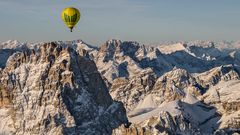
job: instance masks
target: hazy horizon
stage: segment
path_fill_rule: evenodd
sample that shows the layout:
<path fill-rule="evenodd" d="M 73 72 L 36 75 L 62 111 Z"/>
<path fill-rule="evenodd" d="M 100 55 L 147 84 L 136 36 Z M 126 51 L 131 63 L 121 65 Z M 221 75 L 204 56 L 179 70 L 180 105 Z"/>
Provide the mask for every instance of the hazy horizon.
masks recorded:
<path fill-rule="evenodd" d="M 0 0 L 0 7 L 1 23 L 0 28 L 2 32 L 0 34 L 0 41 L 3 42 L 10 39 L 15 39 L 24 42 L 59 41 L 59 40 L 66 41 L 80 39 L 90 44 L 99 45 L 110 39 L 131 40 L 146 44 L 149 43 L 160 43 L 170 41 L 188 41 L 201 40 L 220 41 L 224 40 L 228 41 L 239 40 L 240 31 L 239 27 L 240 21 L 239 14 L 240 16 L 240 1 L 236 0 L 226 1 L 228 0 L 204 0 L 200 1 L 184 0 L 179 1 L 175 0 L 163 1 L 165 0 L 154 0 L 150 1 L 138 0 L 123 0 L 119 1 L 115 0 L 104 0 L 100 1 L 94 0 L 90 1 L 84 0 L 80 1 L 66 1 L 62 0 L 58 1 L 53 1 L 43 0 L 39 1 L 33 0 L 23 0 L 19 1 L 13 0 Z M 71 34 L 61 20 L 60 16 L 62 9 L 69 6 L 73 6 L 80 9 L 81 13 L 81 19 L 79 23 Z"/>

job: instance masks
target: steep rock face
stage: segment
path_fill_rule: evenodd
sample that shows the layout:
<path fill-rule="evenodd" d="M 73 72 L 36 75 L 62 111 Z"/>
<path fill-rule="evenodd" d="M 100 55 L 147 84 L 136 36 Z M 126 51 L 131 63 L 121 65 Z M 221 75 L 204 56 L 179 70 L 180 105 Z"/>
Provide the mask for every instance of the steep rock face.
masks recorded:
<path fill-rule="evenodd" d="M 232 81 L 224 82 L 223 81 L 213 87 L 212 87 L 202 96 L 202 100 L 206 103 L 210 105 L 212 105 L 218 108 L 219 113 L 223 114 L 222 115 L 222 117 L 220 120 L 220 127 L 223 129 L 231 128 L 232 130 L 236 129 L 235 130 L 239 129 L 240 125 L 240 101 L 239 97 L 240 85 L 240 81 L 238 80 L 230 80 Z M 225 132 L 229 132 L 231 130 L 229 130 Z"/>
<path fill-rule="evenodd" d="M 8 41 L 1 43 L 0 48 L 1 49 L 12 49 L 21 48 L 22 45 L 19 41 L 15 40 L 8 40 Z"/>
<path fill-rule="evenodd" d="M 157 102 L 160 104 L 163 102 L 167 102 L 172 101 L 178 99 L 182 99 L 188 91 L 196 95 L 199 95 L 201 92 L 202 91 L 201 86 L 199 86 L 192 75 L 185 70 L 181 69 L 173 69 L 173 70 L 165 74 L 159 78 L 158 79 L 155 84 L 152 93 L 156 96 L 158 100 Z"/>
<path fill-rule="evenodd" d="M 228 65 L 222 65 L 224 66 L 217 67 L 212 69 L 208 71 L 197 75 L 197 79 L 199 83 L 203 85 L 205 87 L 207 87 L 215 85 L 221 81 L 238 80 L 239 78 L 239 68 L 238 66 Z"/>
<path fill-rule="evenodd" d="M 150 93 L 155 83 L 156 79 L 156 77 L 151 69 L 149 69 L 141 72 L 140 74 L 133 78 L 129 79 L 122 78 L 118 78 L 113 81 L 112 86 L 110 90 L 110 93 L 113 98 L 115 100 L 123 102 L 124 105 L 127 110 L 128 111 L 132 110 L 137 107 L 138 103 L 145 98 L 146 95 Z"/>
<path fill-rule="evenodd" d="M 240 64 L 240 63 L 236 55 L 229 53 L 229 51 L 221 50 L 215 46 L 216 43 L 210 42 L 182 43 L 172 44 L 165 46 L 150 46 L 140 45 L 139 43 L 130 41 L 109 40 L 99 48 L 99 50 L 94 56 L 94 60 L 99 70 L 106 81 L 110 87 L 113 80 L 119 77 L 123 77 L 130 78 L 138 75 L 141 71 L 146 69 L 151 68 L 155 74 L 159 77 L 167 72 L 171 71 L 175 67 L 187 70 L 190 73 L 200 73 L 208 71 L 213 68 L 223 65 L 236 64 Z"/>
<path fill-rule="evenodd" d="M 0 64 L 0 68 L 3 68 L 7 65 L 5 65 L 8 59 L 15 51 L 11 49 L 0 49 L 0 59 L 1 57 Z"/>
<path fill-rule="evenodd" d="M 213 41 L 212 43 L 211 41 L 209 46 L 195 46 L 195 45 L 187 47 L 187 51 L 191 54 L 198 58 L 209 61 L 215 60 L 220 57 L 224 57 L 227 56 L 227 53 L 222 52 L 218 49 L 215 47 Z"/>
<path fill-rule="evenodd" d="M 11 40 L 4 42 L 0 44 L 0 68 L 4 68 L 6 65 L 6 63 L 9 57 L 16 52 L 25 50 L 29 48 L 29 47 L 33 47 L 34 46 L 33 44 L 21 43 L 19 41 L 15 40 Z"/>
<path fill-rule="evenodd" d="M 121 78 L 113 80 L 112 86 L 110 90 L 111 96 L 116 100 L 123 102 L 128 112 L 129 111 L 133 110 L 141 103 L 140 101 L 144 102 L 148 102 L 148 100 L 150 100 L 154 102 L 154 104 L 160 105 L 161 103 L 166 102 L 173 101 L 177 99 L 181 99 L 185 96 L 186 92 L 189 92 L 197 96 L 201 94 L 204 88 L 203 88 L 197 83 L 195 78 L 185 70 L 176 68 L 171 71 L 158 78 L 157 77 L 151 69 L 143 71 L 143 72 L 135 77 L 128 79 Z"/>
<path fill-rule="evenodd" d="M 71 41 L 66 41 L 64 42 L 60 41 L 59 44 L 63 46 L 70 46 L 75 50 L 82 56 L 88 57 L 89 58 L 93 60 L 95 58 L 98 51 L 98 47 L 93 46 L 88 44 L 81 40 L 75 40 Z"/>
<path fill-rule="evenodd" d="M 113 132 L 116 134 L 121 135 L 121 133 L 126 134 L 138 135 L 139 133 L 144 135 L 148 135 L 169 134 L 167 135 L 176 134 L 210 134 L 214 132 L 219 126 L 218 122 L 221 116 L 216 112 L 216 108 L 206 105 L 195 98 L 188 93 L 186 97 L 181 100 L 172 101 L 160 106 L 159 106 L 148 112 L 131 117 L 128 119 L 133 123 L 129 129 L 124 128 L 123 126 Z"/>
<path fill-rule="evenodd" d="M 94 62 L 85 57 L 79 55 L 75 50 L 70 47 L 65 47 L 52 42 L 39 47 L 39 49 L 33 50 L 28 49 L 22 52 L 15 53 L 8 60 L 5 68 L 0 71 L 0 108 L 1 116 L 0 131 L 4 134 L 89 134 L 111 134 L 113 129 L 123 124 L 128 122 L 123 105 L 119 102 L 113 101 L 108 92 L 107 88 L 98 72 Z"/>
<path fill-rule="evenodd" d="M 110 134 L 112 129 L 123 123 L 127 124 L 118 129 L 114 130 L 113 134 L 232 134 L 239 131 L 239 70 L 239 47 L 230 45 L 231 43 L 224 48 L 218 46 L 222 43 L 204 42 L 200 42 L 178 43 L 161 47 L 140 45 L 138 42 L 125 42 L 118 40 L 110 40 L 100 47 L 94 47 L 87 44 L 80 40 L 75 41 L 57 42 L 57 44 L 45 45 L 41 50 L 37 45 L 23 44 L 16 41 L 9 41 L 3 44 L 0 51 L 0 56 L 5 59 L 0 62 L 2 69 L 0 69 L 0 117 L 4 124 L 0 123 L 0 132 L 7 134 L 31 134 L 35 133 L 58 134 L 75 134 L 76 132 L 80 134 Z M 123 109 L 121 103 L 115 102 L 105 94 L 106 88 L 101 78 L 103 78 L 113 99 L 123 102 L 128 114 L 129 121 L 133 123 L 129 128 L 124 128 L 129 126 Z M 95 66 L 91 60 L 94 60 L 101 75 L 98 74 Z M 30 50 L 25 47 L 31 48 L 35 50 Z M 29 108 L 30 105 L 34 113 Z M 41 124 L 36 126 L 36 122 Z M 53 51 L 60 49 L 60 51 Z"/>
<path fill-rule="evenodd" d="M 171 134 L 169 135 L 176 134 L 200 134 L 199 129 L 195 127 L 195 129 L 193 128 L 189 122 L 183 115 L 173 116 L 168 112 L 163 111 L 161 112 L 160 112 L 159 116 L 152 117 L 149 119 L 142 122 L 138 124 L 132 124 L 129 129 L 127 129 L 124 127 L 123 126 L 121 127 L 117 130 L 115 130 L 113 134 L 115 135 L 120 134 L 117 132 L 121 132 L 124 135 L 166 135 Z"/>
<path fill-rule="evenodd" d="M 136 42 L 123 42 L 119 40 L 110 40 L 105 43 L 105 44 L 101 46 L 97 55 L 96 56 L 95 61 L 98 68 L 98 69 L 108 82 L 112 83 L 113 80 L 119 77 L 124 77 L 128 78 L 133 77 L 137 75 L 143 70 L 150 68 L 154 71 L 155 74 L 160 75 L 167 71 L 171 70 L 171 65 L 170 65 L 165 61 L 164 57 L 161 53 L 157 48 L 140 45 Z"/>
<path fill-rule="evenodd" d="M 153 96 L 154 102 L 159 105 L 164 102 L 173 101 L 177 99 L 181 99 L 187 94 L 185 93 L 190 93 L 195 96 L 200 96 L 206 92 L 210 87 L 215 85 L 222 81 L 239 80 L 239 71 L 238 67 L 230 65 L 226 65 L 215 68 L 211 70 L 197 75 L 193 75 L 183 69 L 174 68 L 172 71 L 166 73 L 158 78 L 151 69 L 147 70 L 143 70 L 140 74 L 135 76 L 136 77 L 125 79 L 127 78 L 118 78 L 113 81 L 112 86 L 110 90 L 111 96 L 116 100 L 123 102 L 128 111 L 134 109 L 142 101 L 149 95 Z"/>
<path fill-rule="evenodd" d="M 129 121 L 133 123 L 128 130 L 123 127 L 113 132 L 116 134 L 147 134 L 204 134 L 202 133 L 210 134 L 223 132 L 226 133 L 234 133 L 238 126 L 238 124 L 232 124 L 238 122 L 239 115 L 238 110 L 239 109 L 237 96 L 233 96 L 239 93 L 238 89 L 232 87 L 221 93 L 222 100 L 221 101 L 218 92 L 211 92 L 209 95 L 209 91 L 214 91 L 212 89 L 223 83 L 234 81 L 238 81 L 239 78 L 238 67 L 230 65 L 218 67 L 204 73 L 197 75 L 192 75 L 185 70 L 176 68 L 169 72 L 158 78 L 154 77 L 152 83 L 147 83 L 147 87 L 144 87 L 140 80 L 144 77 L 138 76 L 135 78 L 119 80 L 115 79 L 111 88 L 110 92 L 113 98 L 123 102 L 128 112 Z M 171 119 L 176 118 L 172 124 L 158 128 L 158 123 L 165 123 L 158 120 L 165 115 L 159 112 L 165 111 L 170 113 L 167 121 L 171 121 Z M 172 104 L 178 100 L 182 100 L 182 105 Z M 175 121 L 180 121 L 180 123 L 174 125 L 184 125 L 180 127 L 173 126 Z M 145 76 L 154 75 L 153 72 L 146 72 Z M 148 122 L 153 120 L 155 120 L 153 126 Z M 197 97 L 204 101 L 202 103 L 195 97 Z M 231 93 L 230 89 L 237 89 Z M 213 78 L 218 79 L 212 83 Z M 230 130 L 226 126 L 234 128 Z M 229 95 L 225 92 L 229 90 Z M 136 80 L 136 84 L 132 83 Z M 149 88 L 147 90 L 143 88 Z"/>

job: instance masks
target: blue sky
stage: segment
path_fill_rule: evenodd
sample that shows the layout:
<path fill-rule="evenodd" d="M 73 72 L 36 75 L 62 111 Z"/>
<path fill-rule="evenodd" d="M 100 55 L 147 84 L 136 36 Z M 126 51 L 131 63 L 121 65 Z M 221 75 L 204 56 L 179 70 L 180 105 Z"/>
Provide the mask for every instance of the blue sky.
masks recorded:
<path fill-rule="evenodd" d="M 10 39 L 16 39 L 23 42 L 53 41 L 81 39 L 92 44 L 101 44 L 107 40 L 113 38 L 124 40 L 131 40 L 138 41 L 142 43 L 155 43 L 169 41 L 209 40 L 213 40 L 217 41 L 224 40 L 240 40 L 240 0 L 0 0 L 0 42 Z M 80 9 L 82 17 L 79 23 L 73 33 L 70 33 L 61 20 L 60 16 L 62 9 L 69 6 L 73 6 Z"/>

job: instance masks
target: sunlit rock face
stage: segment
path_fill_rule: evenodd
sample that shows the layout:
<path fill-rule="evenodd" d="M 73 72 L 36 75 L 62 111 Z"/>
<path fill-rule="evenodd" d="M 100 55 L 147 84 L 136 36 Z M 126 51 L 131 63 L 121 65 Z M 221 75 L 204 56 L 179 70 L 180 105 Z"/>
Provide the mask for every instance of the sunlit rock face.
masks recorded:
<path fill-rule="evenodd" d="M 82 55 L 70 46 L 63 45 L 56 43 L 46 43 L 36 47 L 35 49 L 26 49 L 15 53 L 9 57 L 4 68 L 0 70 L 0 121 L 0 134 L 56 134 L 100 134 L 112 134 L 112 130 L 123 124 L 128 123 L 125 110 L 122 103 L 112 100 L 107 88 L 98 71 L 94 62 L 87 57 Z"/>
<path fill-rule="evenodd" d="M 95 134 L 131 135 L 192 134 L 230 134 L 239 133 L 239 119 L 240 114 L 239 107 L 239 70 L 239 47 L 232 42 L 227 43 L 201 42 L 175 43 L 164 45 L 148 46 L 132 41 L 123 41 L 114 39 L 108 41 L 101 46 L 97 47 L 89 45 L 81 40 L 70 41 L 64 42 L 60 41 L 52 43 L 23 44 L 16 41 L 8 41 L 2 44 L 0 51 L 0 107 L 0 131 L 4 134 Z"/>
<path fill-rule="evenodd" d="M 203 46 L 199 45 L 177 44 L 173 45 L 174 47 L 169 48 L 169 45 L 160 48 L 161 52 L 157 55 L 153 55 L 148 51 L 143 51 L 142 56 L 140 49 L 144 47 L 139 44 L 134 54 L 130 58 L 134 61 L 138 68 L 131 70 L 131 64 L 126 66 L 126 73 L 132 74 L 131 75 L 118 77 L 114 79 L 106 77 L 110 84 L 110 93 L 114 100 L 122 101 L 127 111 L 129 120 L 132 124 L 128 129 L 123 126 L 113 131 L 115 135 L 123 135 L 127 134 L 136 135 L 180 134 L 231 134 L 239 132 L 239 104 L 238 100 L 239 96 L 239 62 L 235 52 L 219 50 L 211 41 L 209 44 Z M 114 64 L 108 63 L 108 67 L 113 67 L 124 61 L 130 63 L 126 58 L 126 54 L 123 50 L 120 57 L 109 59 L 109 61 L 118 61 Z M 101 72 L 103 76 L 108 74 L 121 72 L 122 68 L 117 68 L 110 72 L 107 67 L 106 72 Z M 159 59 L 153 68 L 150 61 L 144 61 L 145 64 L 142 64 L 144 58 L 151 59 Z M 167 63 L 168 64 L 160 64 L 160 61 Z M 121 41 L 117 46 L 121 46 Z M 119 53 L 115 52 L 113 56 Z M 165 65 L 169 65 L 167 69 Z M 160 57 L 164 59 L 161 61 Z M 107 50 L 105 54 L 109 52 Z M 161 71 L 161 73 L 155 71 Z"/>

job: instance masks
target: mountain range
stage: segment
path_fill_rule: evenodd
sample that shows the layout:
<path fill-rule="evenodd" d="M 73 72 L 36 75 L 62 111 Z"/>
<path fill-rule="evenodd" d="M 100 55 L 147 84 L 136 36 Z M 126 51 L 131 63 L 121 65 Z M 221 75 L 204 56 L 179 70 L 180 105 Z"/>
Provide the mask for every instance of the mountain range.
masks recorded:
<path fill-rule="evenodd" d="M 240 42 L 216 42 L 204 41 L 182 42 L 172 42 L 155 45 L 144 45 L 134 41 L 124 41 L 112 39 L 99 46 L 92 46 L 81 40 L 67 41 L 59 41 L 47 43 L 21 43 L 15 40 L 10 40 L 0 45 L 0 118 L 0 134 L 79 134 L 96 135 L 107 134 L 122 135 L 129 134 L 133 135 L 166 134 L 235 134 L 240 133 L 240 50 Z"/>

